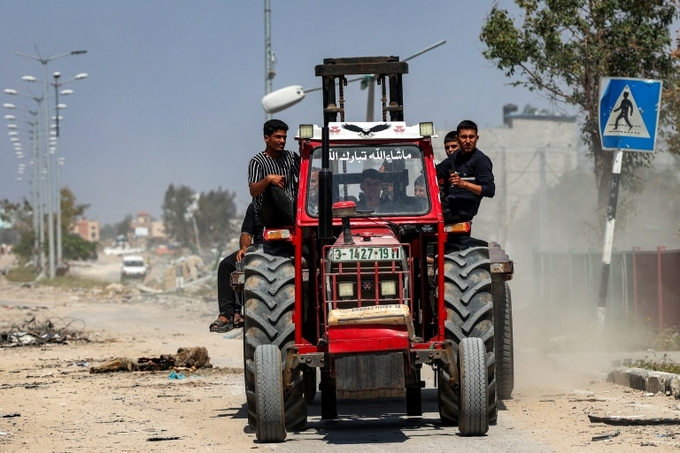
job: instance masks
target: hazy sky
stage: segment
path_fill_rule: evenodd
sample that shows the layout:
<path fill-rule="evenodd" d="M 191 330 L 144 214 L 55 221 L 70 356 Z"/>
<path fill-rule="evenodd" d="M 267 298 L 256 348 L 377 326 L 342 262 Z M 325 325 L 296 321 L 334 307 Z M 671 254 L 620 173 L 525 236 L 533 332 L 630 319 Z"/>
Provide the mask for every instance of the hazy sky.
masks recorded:
<path fill-rule="evenodd" d="M 62 113 L 60 153 L 68 160 L 62 170 L 62 183 L 72 189 L 80 202 L 89 203 L 88 217 L 108 223 L 121 221 L 126 214 L 145 210 L 160 219 L 162 199 L 169 183 L 187 185 L 200 192 L 221 187 L 237 193 L 241 212 L 250 200 L 245 170 L 252 155 L 264 149 L 261 126 L 266 117 L 260 102 L 264 92 L 264 0 L 106 0 L 1 0 L 0 5 L 0 87 L 40 96 L 43 86 L 22 81 L 24 74 L 43 79 L 41 64 L 15 53 L 49 56 L 84 49 L 88 54 L 58 59 L 48 64 L 49 75 L 59 70 L 63 81 L 85 71 L 90 78 L 65 85 L 76 93 L 60 100 L 69 105 Z M 471 118 L 484 128 L 502 125 L 502 105 L 510 103 L 548 108 L 547 101 L 523 89 L 510 87 L 505 76 L 482 57 L 483 46 L 479 40 L 480 30 L 493 2 L 473 0 L 352 0 L 334 1 L 308 0 L 271 0 L 272 46 L 276 56 L 274 89 L 296 84 L 308 88 L 319 86 L 313 67 L 327 57 L 379 55 L 397 55 L 404 58 L 443 39 L 448 43 L 409 62 L 409 74 L 404 77 L 406 122 L 433 121 L 438 129 L 453 128 L 462 119 Z M 7 134 L 0 138 L 0 197 L 16 201 L 29 196 L 28 170 L 22 182 L 17 180 L 18 161 Z M 320 92 L 313 92 L 298 105 L 274 115 L 291 125 L 288 149 L 297 149 L 292 137 L 299 123 L 322 123 Z M 356 84 L 346 90 L 348 119 L 365 120 L 366 93 Z M 1 94 L 3 101 L 34 109 L 34 101 Z M 512 8 L 513 1 L 500 0 L 499 5 Z M 29 126 L 19 122 L 25 136 Z M 3 109 L 3 116 L 13 112 Z"/>

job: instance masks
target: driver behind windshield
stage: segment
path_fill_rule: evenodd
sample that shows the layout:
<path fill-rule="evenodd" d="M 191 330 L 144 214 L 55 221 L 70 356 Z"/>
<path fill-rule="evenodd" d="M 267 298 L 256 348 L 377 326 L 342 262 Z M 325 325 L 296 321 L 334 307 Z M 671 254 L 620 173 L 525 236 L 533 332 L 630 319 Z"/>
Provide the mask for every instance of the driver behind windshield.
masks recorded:
<path fill-rule="evenodd" d="M 357 211 L 375 211 L 380 205 L 381 200 L 382 184 L 380 177 L 380 173 L 374 169 L 367 169 L 362 172 L 362 181 L 360 185 L 361 192 L 357 206 Z"/>

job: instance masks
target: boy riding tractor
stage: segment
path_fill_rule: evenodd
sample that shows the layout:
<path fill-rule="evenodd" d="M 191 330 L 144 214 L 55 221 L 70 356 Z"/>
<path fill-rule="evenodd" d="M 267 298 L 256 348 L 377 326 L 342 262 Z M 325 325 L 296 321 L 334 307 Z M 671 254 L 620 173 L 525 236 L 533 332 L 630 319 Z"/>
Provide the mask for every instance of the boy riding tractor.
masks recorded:
<path fill-rule="evenodd" d="M 320 388 L 322 419 L 337 419 L 337 400 L 405 396 L 407 416 L 421 415 L 422 366 L 429 365 L 436 371 L 439 411 L 443 425 L 458 426 L 462 435 L 483 435 L 496 420 L 498 397 L 508 397 L 512 389 L 512 334 L 510 296 L 506 281 L 512 277 L 512 263 L 498 246 L 470 238 L 471 222 L 445 225 L 440 199 L 432 143 L 435 132 L 431 122 L 408 126 L 403 120 L 401 77 L 407 72 L 407 64 L 394 57 L 326 59 L 315 71 L 323 80 L 324 126 L 300 125 L 297 136 L 301 160 L 295 224 L 289 227 L 265 230 L 263 246 L 246 253 L 244 293 L 244 367 L 249 422 L 257 431 L 257 438 L 264 442 L 283 442 L 287 432 L 305 428 L 307 408 Z M 343 88 L 346 75 L 374 73 L 383 89 L 383 123 L 345 122 Z M 367 203 L 370 183 L 378 183 L 389 196 L 382 197 L 379 204 Z M 426 184 L 426 197 L 415 196 L 415 180 Z M 434 263 L 427 265 L 427 244 L 434 244 Z M 317 388 L 317 367 L 321 380 Z"/>

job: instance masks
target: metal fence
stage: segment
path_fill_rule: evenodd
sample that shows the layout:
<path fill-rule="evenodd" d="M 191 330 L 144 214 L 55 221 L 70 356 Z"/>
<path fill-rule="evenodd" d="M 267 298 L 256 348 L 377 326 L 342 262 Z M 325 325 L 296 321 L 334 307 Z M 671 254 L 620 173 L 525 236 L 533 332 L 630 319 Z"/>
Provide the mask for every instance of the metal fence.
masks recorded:
<path fill-rule="evenodd" d="M 680 250 L 665 250 L 665 247 L 658 247 L 656 251 L 644 251 L 637 248 L 623 252 L 613 252 L 612 257 L 607 302 L 607 315 L 608 319 L 630 322 L 641 322 L 660 331 L 666 328 L 680 326 Z M 533 253 L 534 296 L 547 307 L 558 308 L 563 312 L 588 314 L 593 312 L 598 302 L 602 263 L 602 252 L 543 252 L 536 250 Z"/>

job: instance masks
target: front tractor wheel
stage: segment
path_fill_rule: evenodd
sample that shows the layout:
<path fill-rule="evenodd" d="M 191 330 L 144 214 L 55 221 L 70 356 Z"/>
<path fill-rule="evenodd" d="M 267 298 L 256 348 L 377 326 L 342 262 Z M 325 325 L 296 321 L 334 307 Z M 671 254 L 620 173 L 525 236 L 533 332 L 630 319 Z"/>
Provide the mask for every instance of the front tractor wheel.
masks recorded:
<path fill-rule="evenodd" d="M 459 429 L 462 436 L 480 436 L 486 434 L 489 428 L 488 407 L 486 353 L 483 341 L 479 338 L 464 338 L 459 345 L 460 385 L 460 410 Z"/>
<path fill-rule="evenodd" d="M 253 425 L 258 418 L 255 387 L 257 371 L 254 360 L 255 352 L 260 345 L 275 345 L 280 351 L 281 370 L 285 368 L 285 361 L 288 348 L 295 344 L 295 326 L 293 322 L 293 313 L 295 302 L 295 270 L 292 258 L 270 255 L 263 252 L 262 247 L 247 254 L 245 259 L 244 312 L 244 341 L 245 381 L 249 424 Z M 292 370 L 292 388 L 284 388 L 285 427 L 289 432 L 301 430 L 306 426 L 307 406 L 304 395 L 305 382 L 301 370 Z"/>
<path fill-rule="evenodd" d="M 493 301 L 491 291 L 491 279 L 488 247 L 473 247 L 464 250 L 450 253 L 444 257 L 444 297 L 447 316 L 445 323 L 446 340 L 452 340 L 454 354 L 458 355 L 458 347 L 465 338 L 480 338 L 485 347 L 487 373 L 486 377 L 488 421 L 493 425 L 497 421 L 497 406 L 494 343 Z M 454 426 L 459 424 L 460 395 L 457 389 L 450 385 L 450 376 L 446 366 L 441 366 L 438 372 L 438 394 L 439 410 L 442 424 L 446 426 Z M 460 358 L 454 357 L 459 366 Z"/>
<path fill-rule="evenodd" d="M 265 443 L 282 442 L 286 437 L 281 360 L 281 351 L 274 345 L 261 345 L 256 348 L 254 355 L 255 372 L 256 420 L 256 436 L 259 441 Z"/>

